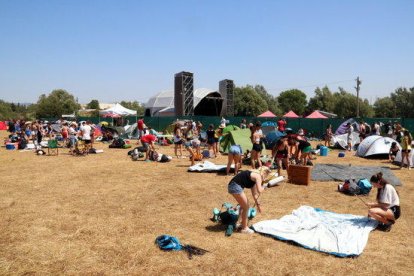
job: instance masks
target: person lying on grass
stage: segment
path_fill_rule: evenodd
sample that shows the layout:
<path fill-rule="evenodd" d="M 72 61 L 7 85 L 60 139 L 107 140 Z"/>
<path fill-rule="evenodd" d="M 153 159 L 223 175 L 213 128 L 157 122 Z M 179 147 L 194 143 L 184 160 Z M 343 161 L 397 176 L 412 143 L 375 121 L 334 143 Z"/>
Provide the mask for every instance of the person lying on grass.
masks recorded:
<path fill-rule="evenodd" d="M 389 184 L 383 177 L 381 172 L 372 176 L 370 180 L 371 184 L 378 189 L 377 196 L 377 202 L 373 203 L 367 203 L 367 206 L 370 208 L 368 212 L 368 216 L 382 223 L 385 228 L 384 231 L 389 231 L 392 225 L 400 216 L 400 202 L 398 194 L 393 185 Z"/>
<path fill-rule="evenodd" d="M 258 199 L 260 195 L 264 190 L 263 184 L 264 180 L 268 177 L 270 173 L 270 169 L 264 166 L 259 168 L 258 170 L 248 171 L 243 171 L 238 174 L 231 179 L 228 185 L 228 191 L 236 200 L 240 206 L 241 226 L 240 232 L 248 234 L 254 233 L 254 231 L 247 226 L 247 219 L 249 207 L 249 203 L 246 195 L 243 190 L 247 188 L 251 189 L 252 195 L 256 205 L 259 212 L 262 212 L 262 209 Z"/>

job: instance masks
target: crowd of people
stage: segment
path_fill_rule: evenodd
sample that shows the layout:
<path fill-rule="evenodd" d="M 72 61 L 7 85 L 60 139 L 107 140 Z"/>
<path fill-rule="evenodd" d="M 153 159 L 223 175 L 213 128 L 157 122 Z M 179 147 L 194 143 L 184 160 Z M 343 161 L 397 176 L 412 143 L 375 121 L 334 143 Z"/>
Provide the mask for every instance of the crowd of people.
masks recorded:
<path fill-rule="evenodd" d="M 254 203 L 260 213 L 262 209 L 259 198 L 264 189 L 263 185 L 270 172 L 270 168 L 263 165 L 261 159 L 264 136 L 260 122 L 248 123 L 244 118 L 239 127 L 250 129 L 252 148 L 248 149 L 242 149 L 241 145 L 236 144 L 229 147 L 226 175 L 230 174 L 232 165 L 234 176 L 228 184 L 228 192 L 233 196 L 240 206 L 241 221 L 240 228 L 240 233 L 252 233 L 253 231 L 247 227 L 247 212 L 250 206 L 243 188 L 251 189 Z M 8 125 L 11 139 L 22 142 L 22 146 L 30 142 L 37 146 L 44 140 L 59 138 L 69 148 L 69 152 L 73 152 L 79 141 L 91 147 L 94 143 L 96 126 L 89 121 L 84 121 L 80 123 L 63 121 L 58 121 L 53 124 L 49 122 L 16 120 L 10 121 Z M 184 124 L 176 123 L 173 132 L 174 153 L 176 158 L 183 158 L 183 150 L 188 151 L 191 165 L 205 156 L 216 158 L 219 154 L 219 140 L 228 121 L 223 118 L 217 128 L 211 123 L 203 134 L 203 126 L 200 122 L 188 121 Z M 287 131 L 287 123 L 283 118 L 277 121 L 276 129 L 285 134 L 275 144 L 271 149 L 271 160 L 275 163 L 279 176 L 283 168 L 287 170 L 293 159 L 295 163 L 306 165 L 310 163 L 312 148 L 301 129 L 296 133 Z M 401 212 L 398 193 L 379 173 L 371 177 L 370 182 L 378 191 L 375 203 L 367 203 L 368 209 L 368 216 L 379 221 L 385 230 L 389 230 L 391 226 L 399 217 Z M 407 161 L 410 170 L 410 158 L 412 139 L 410 132 L 398 123 L 381 124 L 375 123 L 370 126 L 361 121 L 358 126 L 361 141 L 369 135 L 384 135 L 396 139 L 401 146 L 402 158 Z M 145 156 L 144 160 L 150 161 L 168 162 L 173 158 L 157 152 L 154 145 L 157 140 L 157 134 L 145 125 L 142 117 L 137 122 L 139 140 L 142 145 L 131 152 L 141 152 Z M 332 125 L 329 124 L 326 128 L 324 140 L 325 146 L 329 146 L 333 135 Z M 389 158 L 392 162 L 401 149 L 395 141 L 390 147 Z M 355 129 L 349 122 L 347 126 L 348 142 L 348 151 L 352 148 L 351 134 Z M 250 158 L 251 169 L 240 171 L 244 158 Z M 208 154 L 202 154 L 201 149 L 203 143 L 208 149 Z"/>

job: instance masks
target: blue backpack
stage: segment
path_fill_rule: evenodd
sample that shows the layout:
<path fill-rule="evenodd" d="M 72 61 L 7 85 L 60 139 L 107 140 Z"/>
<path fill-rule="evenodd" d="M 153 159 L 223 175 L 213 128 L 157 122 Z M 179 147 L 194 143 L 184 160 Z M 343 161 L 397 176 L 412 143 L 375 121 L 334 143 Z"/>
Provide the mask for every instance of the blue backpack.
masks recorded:
<path fill-rule="evenodd" d="M 160 235 L 162 236 L 158 236 L 155 241 L 161 250 L 170 251 L 178 251 L 183 249 L 183 247 L 180 243 L 179 239 L 175 237 L 167 235 Z"/>
<path fill-rule="evenodd" d="M 360 179 L 357 184 L 359 188 L 359 195 L 364 195 L 369 194 L 372 188 L 372 186 L 369 180 L 367 179 Z"/>

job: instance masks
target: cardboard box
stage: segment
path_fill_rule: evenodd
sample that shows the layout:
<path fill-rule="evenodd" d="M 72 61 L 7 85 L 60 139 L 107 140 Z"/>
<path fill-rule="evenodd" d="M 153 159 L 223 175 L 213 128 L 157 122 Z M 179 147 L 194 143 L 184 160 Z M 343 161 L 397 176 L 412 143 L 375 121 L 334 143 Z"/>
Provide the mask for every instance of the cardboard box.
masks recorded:
<path fill-rule="evenodd" d="M 288 178 L 290 183 L 302 185 L 309 185 L 311 180 L 311 176 L 312 166 L 311 166 L 290 165 L 288 171 Z"/>

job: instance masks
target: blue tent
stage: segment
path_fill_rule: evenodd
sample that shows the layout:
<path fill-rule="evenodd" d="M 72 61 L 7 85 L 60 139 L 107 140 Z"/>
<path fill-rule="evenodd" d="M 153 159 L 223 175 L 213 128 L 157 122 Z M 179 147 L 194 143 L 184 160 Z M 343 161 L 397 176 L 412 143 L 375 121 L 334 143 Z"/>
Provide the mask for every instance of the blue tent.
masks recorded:
<path fill-rule="evenodd" d="M 282 132 L 275 130 L 277 131 L 273 131 L 269 132 L 266 136 L 266 140 L 265 143 L 266 149 L 270 149 L 273 148 L 278 140 L 283 137 L 286 136 L 286 133 Z"/>

